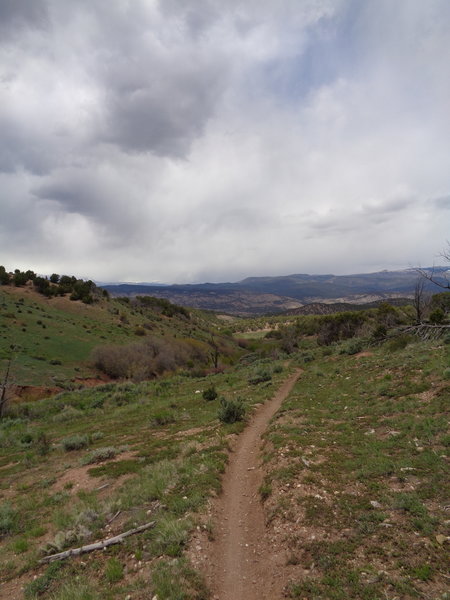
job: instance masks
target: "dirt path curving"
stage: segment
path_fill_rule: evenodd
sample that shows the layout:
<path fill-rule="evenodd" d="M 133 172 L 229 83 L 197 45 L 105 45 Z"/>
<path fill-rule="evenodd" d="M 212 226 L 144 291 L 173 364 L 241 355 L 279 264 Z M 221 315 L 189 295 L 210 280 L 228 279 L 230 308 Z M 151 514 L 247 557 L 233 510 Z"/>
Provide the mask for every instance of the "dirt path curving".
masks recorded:
<path fill-rule="evenodd" d="M 258 409 L 250 423 L 238 439 L 236 447 L 231 455 L 229 464 L 223 482 L 223 492 L 216 502 L 213 509 L 214 539 L 210 549 L 209 566 L 206 577 L 215 599 L 222 600 L 274 600 L 281 597 L 282 582 L 277 579 L 278 565 L 268 546 L 265 536 L 265 525 L 263 509 L 260 499 L 259 490 L 263 477 L 260 461 L 261 436 L 267 428 L 269 422 L 291 390 L 302 371 L 298 370 L 285 381 L 273 398 Z"/>

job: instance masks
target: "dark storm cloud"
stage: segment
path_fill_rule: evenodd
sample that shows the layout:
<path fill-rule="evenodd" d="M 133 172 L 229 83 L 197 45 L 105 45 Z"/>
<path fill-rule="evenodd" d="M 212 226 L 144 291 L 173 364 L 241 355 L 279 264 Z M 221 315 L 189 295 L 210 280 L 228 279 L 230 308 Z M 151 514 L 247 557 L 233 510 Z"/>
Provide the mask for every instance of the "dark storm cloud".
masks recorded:
<path fill-rule="evenodd" d="M 36 28 L 34 27 L 42 28 L 48 26 L 48 12 L 45 0 L 1 0 L 0 5 L 0 34 L 4 37 L 11 37 L 17 34 L 17 29 L 25 27 Z"/>
<path fill-rule="evenodd" d="M 101 279 L 181 281 L 242 277 L 267 272 L 362 270 L 368 265 L 422 262 L 442 246 L 448 227 L 441 215 L 449 207 L 448 132 L 450 125 L 450 72 L 443 59 L 450 51 L 450 4 L 445 0 L 280 0 L 276 2 L 199 0 L 0 0 L 0 249 L 5 263 L 43 271 L 73 271 Z"/>
<path fill-rule="evenodd" d="M 216 64 L 208 64 L 207 60 L 198 61 L 195 56 L 187 57 L 180 57 L 180 63 L 170 61 L 154 64 L 150 61 L 143 60 L 141 65 L 137 66 L 139 72 L 135 78 L 129 78 L 128 65 L 122 64 L 123 72 L 118 66 L 108 78 L 106 97 L 106 115 L 103 135 L 105 140 L 118 145 L 126 151 L 137 152 L 152 152 L 158 155 L 181 157 L 186 155 L 192 142 L 202 131 L 205 123 L 212 114 L 226 78 L 226 69 Z M 131 80 L 124 82 L 124 77 Z"/>

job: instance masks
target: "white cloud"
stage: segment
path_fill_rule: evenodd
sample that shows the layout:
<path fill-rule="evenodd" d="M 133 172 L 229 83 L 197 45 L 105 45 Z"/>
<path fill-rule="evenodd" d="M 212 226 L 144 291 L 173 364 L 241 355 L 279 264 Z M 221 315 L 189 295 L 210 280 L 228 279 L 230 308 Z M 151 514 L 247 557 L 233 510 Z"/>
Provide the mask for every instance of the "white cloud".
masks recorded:
<path fill-rule="evenodd" d="M 346 272 L 430 263 L 449 235 L 445 217 L 450 189 L 448 128 L 450 124 L 450 73 L 443 59 L 450 51 L 450 7 L 445 0 L 355 1 L 284 0 L 276 3 L 166 0 L 162 2 L 110 2 L 105 12 L 103 2 L 57 2 L 49 0 L 31 7 L 22 2 L 4 4 L 0 11 L 11 32 L 0 45 L 0 119 L 3 141 L 0 151 L 1 208 L 0 239 L 1 260 L 9 267 L 29 267 L 41 272 L 73 272 L 99 279 L 181 281 L 237 279 L 246 275 L 297 272 Z"/>

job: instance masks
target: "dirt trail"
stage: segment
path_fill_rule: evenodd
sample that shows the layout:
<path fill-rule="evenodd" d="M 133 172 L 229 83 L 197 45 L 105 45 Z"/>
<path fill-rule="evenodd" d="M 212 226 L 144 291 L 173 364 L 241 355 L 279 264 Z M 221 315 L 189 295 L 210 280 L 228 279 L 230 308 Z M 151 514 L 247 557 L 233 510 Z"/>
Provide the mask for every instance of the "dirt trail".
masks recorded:
<path fill-rule="evenodd" d="M 274 397 L 258 409 L 250 423 L 238 439 L 236 447 L 231 455 L 229 464 L 223 482 L 223 492 L 216 502 L 213 511 L 214 534 L 215 538 L 211 547 L 210 568 L 206 576 L 214 598 L 220 600 L 274 600 L 281 597 L 282 582 L 277 579 L 277 565 L 265 538 L 265 526 L 263 509 L 260 499 L 259 490 L 263 477 L 260 461 L 261 436 L 267 428 L 269 422 L 291 390 L 302 371 L 298 370 L 284 382 Z"/>

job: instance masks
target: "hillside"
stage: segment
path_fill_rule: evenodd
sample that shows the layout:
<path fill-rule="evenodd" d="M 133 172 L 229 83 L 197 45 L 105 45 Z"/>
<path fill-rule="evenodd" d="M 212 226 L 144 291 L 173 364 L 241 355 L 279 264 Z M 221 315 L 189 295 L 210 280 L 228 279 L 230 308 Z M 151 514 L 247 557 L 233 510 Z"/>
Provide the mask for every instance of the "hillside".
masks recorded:
<path fill-rule="evenodd" d="M 234 339 L 219 334 L 220 322 L 214 315 L 171 305 L 168 301 L 148 298 L 111 299 L 101 296 L 93 303 L 70 300 L 69 295 L 48 297 L 38 293 L 32 283 L 21 286 L 0 285 L 0 356 L 4 368 L 7 359 L 12 358 L 12 380 L 18 394 L 28 396 L 40 396 L 48 389 L 58 390 L 107 381 L 112 377 L 124 377 L 119 372 L 98 368 L 99 349 L 128 348 L 135 348 L 135 354 L 146 354 L 141 350 L 154 345 L 153 354 L 158 353 L 161 359 L 157 369 L 159 374 L 182 368 L 194 370 L 214 368 L 211 355 L 217 346 L 221 363 L 235 360 L 241 354 Z M 131 366 L 127 376 L 138 378 L 137 368 Z M 139 362 L 136 355 L 131 361 Z"/>
<path fill-rule="evenodd" d="M 18 599 L 85 600 L 116 599 L 205 600 L 218 582 L 210 579 L 218 528 L 226 528 L 228 521 L 217 522 L 211 503 L 220 495 L 222 477 L 238 437 L 258 405 L 275 397 L 284 384 L 283 403 L 266 431 L 262 459 L 241 467 L 244 474 L 260 473 L 259 504 L 262 514 L 262 530 L 269 553 L 258 555 L 266 589 L 278 590 L 274 597 L 348 599 L 413 598 L 444 598 L 448 585 L 445 562 L 448 550 L 448 426 L 450 350 L 448 335 L 428 342 L 401 332 L 413 322 L 413 313 L 384 305 L 374 310 L 333 315 L 296 317 L 293 322 L 272 330 L 274 335 L 250 341 L 240 360 L 226 370 L 195 378 L 186 371 L 154 380 L 112 382 L 92 388 L 61 392 L 41 401 L 11 403 L 7 416 L 0 421 L 0 598 Z M 117 546 L 47 564 L 48 556 L 139 528 L 146 526 Z M 287 397 L 294 375 L 300 377 Z"/>
<path fill-rule="evenodd" d="M 298 308 L 305 304 L 318 302 L 335 303 L 339 302 L 359 304 L 399 297 L 412 297 L 418 276 L 416 269 L 409 269 L 401 271 L 384 271 L 376 273 L 337 276 L 333 275 L 308 275 L 302 274 L 273 277 L 251 277 L 235 283 L 209 283 L 185 285 L 154 286 L 126 284 L 104 286 L 112 295 L 127 296 L 143 295 L 147 294 L 167 299 L 178 304 L 244 316 L 268 313 L 275 313 Z M 448 269 L 444 267 L 433 270 L 436 275 L 443 275 Z M 430 283 L 429 290 L 434 289 Z"/>

